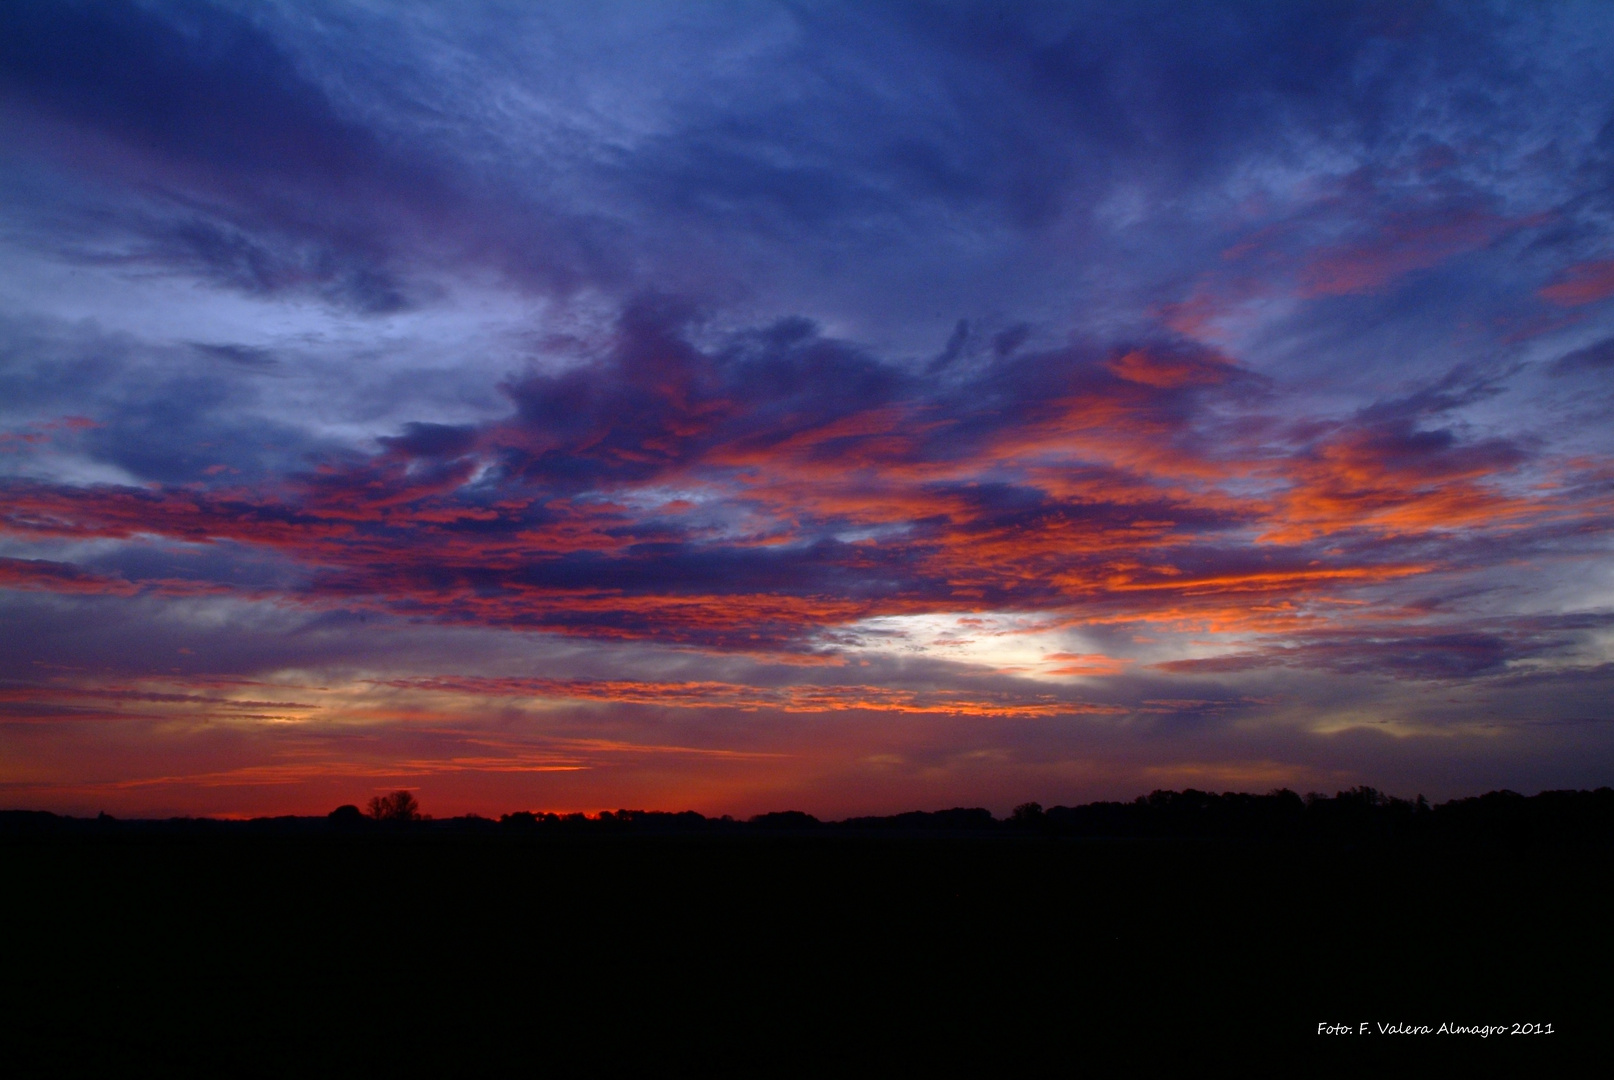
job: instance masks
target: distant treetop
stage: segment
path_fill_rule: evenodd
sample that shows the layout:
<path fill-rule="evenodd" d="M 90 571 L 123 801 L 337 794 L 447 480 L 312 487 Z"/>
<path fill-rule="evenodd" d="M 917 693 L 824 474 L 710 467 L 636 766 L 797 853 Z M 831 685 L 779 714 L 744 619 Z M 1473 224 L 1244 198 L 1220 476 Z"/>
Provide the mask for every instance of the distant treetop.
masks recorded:
<path fill-rule="evenodd" d="M 399 790 L 387 795 L 373 797 L 369 802 L 366 811 L 369 817 L 378 821 L 397 822 L 408 822 L 420 820 L 419 803 L 408 790 Z"/>

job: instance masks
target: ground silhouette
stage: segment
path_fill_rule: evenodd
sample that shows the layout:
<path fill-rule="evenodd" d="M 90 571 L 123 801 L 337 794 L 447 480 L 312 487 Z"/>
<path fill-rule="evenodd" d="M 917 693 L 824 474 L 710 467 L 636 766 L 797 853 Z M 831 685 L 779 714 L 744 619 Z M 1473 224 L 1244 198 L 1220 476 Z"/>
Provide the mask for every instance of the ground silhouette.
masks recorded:
<path fill-rule="evenodd" d="M 673 1071 L 819 1075 L 858 1069 L 905 1074 L 925 1063 L 988 1075 L 1037 1074 L 1045 1061 L 1092 1062 L 1101 1049 L 1124 1052 L 1138 1073 L 1167 1053 L 1250 1060 L 1288 1050 L 1303 1063 L 1356 1057 L 1362 1067 L 1429 1053 L 1446 1073 L 1469 1064 L 1552 1072 L 1555 1049 L 1600 1047 L 1607 1003 L 1600 989 L 1614 956 L 1605 898 L 1614 893 L 1614 790 L 1491 794 L 1434 805 L 1359 788 L 1329 796 L 1158 791 L 1136 800 L 1024 811 L 1001 820 L 979 807 L 824 822 L 790 810 L 748 821 L 647 811 L 379 821 L 349 804 L 325 816 L 231 821 L 74 818 L 39 812 L 0 812 L 0 925 L 8 930 L 8 978 L 0 984 L 0 1038 L 18 1075 L 125 1073 L 132 1062 L 168 1074 L 274 1076 L 313 1072 L 471 1075 L 509 1070 L 506 1053 L 556 1072 Z M 1395 1050 L 1318 1042 L 1318 1023 L 1550 1022 L 1557 1034 L 1542 1042 L 1398 1043 Z"/>

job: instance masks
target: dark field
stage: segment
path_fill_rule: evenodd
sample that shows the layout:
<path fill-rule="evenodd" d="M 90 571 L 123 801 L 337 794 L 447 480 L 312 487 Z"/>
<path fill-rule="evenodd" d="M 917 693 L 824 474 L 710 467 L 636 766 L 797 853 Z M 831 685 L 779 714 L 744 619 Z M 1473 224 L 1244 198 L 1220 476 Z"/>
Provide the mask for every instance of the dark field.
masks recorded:
<path fill-rule="evenodd" d="M 6 934 L 5 1051 L 15 1074 L 122 1071 L 135 1063 L 218 1075 L 571 1073 L 608 1071 L 827 1075 L 861 1070 L 906 1076 L 941 1065 L 988 1075 L 1068 1075 L 1176 1054 L 1204 1062 L 1293 1054 L 1310 1061 L 1541 1062 L 1604 1045 L 1613 936 L 1607 919 L 1614 854 L 1606 843 L 1479 840 L 1090 839 L 1047 835 L 882 834 L 552 835 L 536 830 L 322 829 L 317 822 L 280 828 L 14 830 L 0 837 Z M 1319 1022 L 1553 1024 L 1551 1036 L 1318 1036 Z"/>

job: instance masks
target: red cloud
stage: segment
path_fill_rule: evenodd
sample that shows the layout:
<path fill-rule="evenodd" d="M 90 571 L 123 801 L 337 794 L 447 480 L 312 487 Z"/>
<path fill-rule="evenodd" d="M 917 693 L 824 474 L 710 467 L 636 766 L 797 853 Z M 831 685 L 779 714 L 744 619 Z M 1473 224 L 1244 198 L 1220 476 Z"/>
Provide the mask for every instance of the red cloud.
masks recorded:
<path fill-rule="evenodd" d="M 1341 295 L 1374 291 L 1410 272 L 1433 267 L 1461 252 L 1484 246 L 1505 230 L 1524 223 L 1477 211 L 1463 211 L 1432 219 L 1422 215 L 1406 215 L 1390 221 L 1369 238 L 1312 256 L 1298 275 L 1303 296 Z"/>
<path fill-rule="evenodd" d="M 138 586 L 124 579 L 93 574 L 71 564 L 40 560 L 29 560 L 0 557 L 0 588 L 37 589 L 65 593 L 90 593 L 128 595 L 138 591 Z"/>
<path fill-rule="evenodd" d="M 1614 260 L 1602 260 L 1579 263 L 1568 268 L 1558 282 L 1540 289 L 1538 295 L 1560 306 L 1579 306 L 1599 301 L 1614 294 Z"/>
<path fill-rule="evenodd" d="M 1578 514 L 1566 492 L 1523 493 L 1498 483 L 1527 461 L 1518 447 L 1370 416 L 1330 424 L 1281 423 L 1264 414 L 1271 388 L 1219 355 L 1194 345 L 1148 345 L 1099 356 L 1070 351 L 1004 360 L 957 392 L 900 377 L 848 351 L 814 340 L 766 364 L 700 353 L 662 329 L 628 327 L 622 354 L 590 383 L 575 373 L 512 387 L 515 415 L 474 429 L 416 425 L 368 459 L 342 461 L 258 487 L 74 487 L 8 481 L 0 531 L 33 539 L 160 537 L 194 544 L 227 541 L 277 553 L 301 571 L 277 594 L 304 604 L 366 607 L 453 623 L 520 627 L 608 639 L 650 638 L 748 653 L 800 650 L 824 631 L 875 616 L 987 610 L 1081 612 L 1084 619 L 1180 621 L 1272 631 L 1299 626 L 1309 601 L 1439 567 L 1439 538 Z M 11 560 L 0 571 L 15 586 L 73 591 L 245 591 L 231 581 L 101 577 L 67 564 Z"/>

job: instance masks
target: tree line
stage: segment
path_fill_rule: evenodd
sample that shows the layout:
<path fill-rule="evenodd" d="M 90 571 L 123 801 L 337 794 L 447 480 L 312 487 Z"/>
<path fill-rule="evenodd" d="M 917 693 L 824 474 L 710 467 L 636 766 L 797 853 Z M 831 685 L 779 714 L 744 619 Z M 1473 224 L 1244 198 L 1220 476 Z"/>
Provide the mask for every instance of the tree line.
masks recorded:
<path fill-rule="evenodd" d="M 121 822 L 103 813 L 96 818 L 73 818 L 40 811 L 0 811 L 0 832 L 133 829 L 222 831 L 399 830 L 503 832 L 563 835 L 644 834 L 935 834 L 1093 838 L 1229 838 L 1357 841 L 1399 839 L 1475 839 L 1523 842 L 1562 841 L 1614 842 L 1614 789 L 1547 791 L 1530 797 L 1505 790 L 1433 804 L 1423 797 L 1399 799 L 1369 787 L 1356 787 L 1330 796 L 1279 789 L 1262 794 L 1161 789 L 1127 802 L 1102 802 L 1045 808 L 1035 802 L 1022 803 L 1001 820 L 982 807 L 827 820 L 796 810 L 765 813 L 746 818 L 708 817 L 694 811 L 672 812 L 623 809 L 595 814 L 515 811 L 495 820 L 474 815 L 433 820 L 408 790 L 374 796 L 364 810 L 350 803 L 321 818 L 285 817 L 232 821 L 187 818 Z"/>

